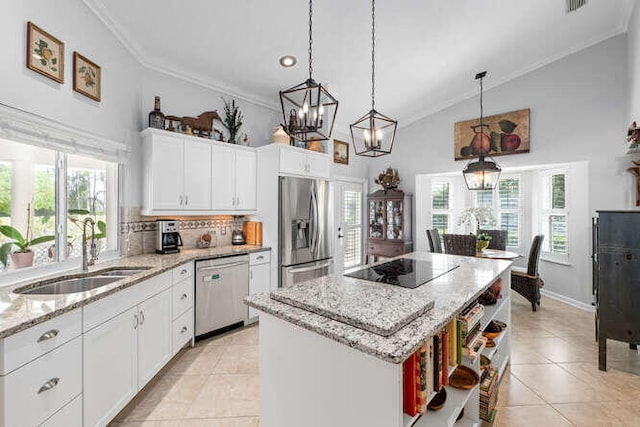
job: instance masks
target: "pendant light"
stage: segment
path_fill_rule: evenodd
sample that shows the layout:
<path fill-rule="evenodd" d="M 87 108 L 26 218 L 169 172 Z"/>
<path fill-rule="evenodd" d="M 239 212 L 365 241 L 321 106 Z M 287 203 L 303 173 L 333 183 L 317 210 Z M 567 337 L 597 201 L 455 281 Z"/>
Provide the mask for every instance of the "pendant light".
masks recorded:
<path fill-rule="evenodd" d="M 394 143 L 397 125 L 396 121 L 376 111 L 375 106 L 375 0 L 371 0 L 371 7 L 372 30 L 371 73 L 371 110 L 354 123 L 350 125 L 352 140 L 354 147 L 355 153 L 362 156 L 375 157 L 390 154 Z"/>
<path fill-rule="evenodd" d="M 480 146 L 480 155 L 478 161 L 470 161 L 462 172 L 467 186 L 469 190 L 494 190 L 500 177 L 501 169 L 493 160 L 489 161 L 485 160 L 484 145 L 484 139 L 489 137 L 484 134 L 484 129 L 490 127 L 483 123 L 483 79 L 488 72 L 484 71 L 476 74 L 475 79 L 480 81 L 480 125 L 474 128 L 479 129 L 481 141 Z"/>
<path fill-rule="evenodd" d="M 328 92 L 327 88 L 313 79 L 312 56 L 312 0 L 309 0 L 309 46 L 308 50 L 309 58 L 309 75 L 307 80 L 291 88 L 279 92 L 284 122 L 283 127 L 289 136 L 298 141 L 309 142 L 313 140 L 326 140 L 330 138 L 333 128 L 339 102 Z"/>

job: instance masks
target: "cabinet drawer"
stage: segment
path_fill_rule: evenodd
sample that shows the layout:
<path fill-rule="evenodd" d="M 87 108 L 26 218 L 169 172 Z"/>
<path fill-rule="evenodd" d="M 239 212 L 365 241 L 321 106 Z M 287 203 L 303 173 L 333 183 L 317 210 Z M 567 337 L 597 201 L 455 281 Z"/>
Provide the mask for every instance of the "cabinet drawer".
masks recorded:
<path fill-rule="evenodd" d="M 249 261 L 250 265 L 257 265 L 269 263 L 270 261 L 271 252 L 269 251 L 263 251 L 259 252 L 251 253 L 249 255 Z"/>
<path fill-rule="evenodd" d="M 2 401 L 0 401 L 0 425 L 9 426 L 32 426 L 41 423 L 82 392 L 82 339 L 78 337 L 4 377 L 0 377 L 0 382 Z"/>
<path fill-rule="evenodd" d="M 83 333 L 88 331 L 136 305 L 163 291 L 171 286 L 172 271 L 167 271 L 109 296 L 89 304 L 83 307 Z"/>
<path fill-rule="evenodd" d="M 178 282 L 188 278 L 193 277 L 194 269 L 194 263 L 190 262 L 177 267 L 172 270 L 172 279 L 174 284 L 178 283 Z"/>
<path fill-rule="evenodd" d="M 47 420 L 40 427 L 82 427 L 82 395 L 79 395 L 73 400 Z"/>
<path fill-rule="evenodd" d="M 188 309 L 193 307 L 193 279 L 187 279 L 173 285 L 172 292 L 172 319 L 176 319 L 178 317 Z"/>
<path fill-rule="evenodd" d="M 368 255 L 377 255 L 385 257 L 392 257 L 400 255 L 404 253 L 404 242 L 400 242 L 396 243 L 392 242 L 368 242 Z"/>
<path fill-rule="evenodd" d="M 190 309 L 173 322 L 173 353 L 174 355 L 188 342 L 192 339 L 194 330 L 193 328 L 194 318 L 193 309 Z"/>
<path fill-rule="evenodd" d="M 36 325 L 26 330 L 10 336 L 0 341 L 0 375 L 5 375 L 21 366 L 67 342 L 75 337 L 79 336 L 81 332 L 81 310 L 78 309 L 54 318 L 46 322 Z"/>

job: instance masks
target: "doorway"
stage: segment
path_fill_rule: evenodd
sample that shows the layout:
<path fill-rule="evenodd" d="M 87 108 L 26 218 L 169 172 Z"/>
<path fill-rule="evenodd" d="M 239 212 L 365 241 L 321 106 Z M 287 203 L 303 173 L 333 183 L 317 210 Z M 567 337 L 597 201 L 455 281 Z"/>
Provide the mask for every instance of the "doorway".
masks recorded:
<path fill-rule="evenodd" d="M 363 264 L 363 233 L 362 229 L 363 219 L 363 184 L 359 182 L 335 181 L 336 209 L 336 256 L 335 273 L 342 274 L 347 270 L 357 267 Z"/>

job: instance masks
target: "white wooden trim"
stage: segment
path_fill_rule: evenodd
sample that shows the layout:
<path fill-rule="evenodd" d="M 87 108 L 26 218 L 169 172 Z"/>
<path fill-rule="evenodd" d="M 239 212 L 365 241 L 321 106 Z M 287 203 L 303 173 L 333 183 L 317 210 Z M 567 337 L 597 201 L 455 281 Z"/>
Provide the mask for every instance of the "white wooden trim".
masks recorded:
<path fill-rule="evenodd" d="M 94 158 L 125 163 L 127 159 L 127 145 L 122 142 L 116 141 L 63 124 L 59 122 L 0 103 L 0 138 L 72 154 L 83 155 Z"/>
<path fill-rule="evenodd" d="M 541 294 L 542 294 L 548 297 L 556 300 L 570 305 L 588 312 L 595 312 L 595 307 L 591 305 L 568 297 L 545 289 L 541 289 Z"/>

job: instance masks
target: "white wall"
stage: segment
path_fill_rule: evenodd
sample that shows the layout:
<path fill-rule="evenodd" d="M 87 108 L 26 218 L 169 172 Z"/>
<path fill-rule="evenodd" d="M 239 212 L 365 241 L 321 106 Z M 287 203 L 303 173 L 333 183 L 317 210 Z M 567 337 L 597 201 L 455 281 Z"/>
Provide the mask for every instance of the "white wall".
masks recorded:
<path fill-rule="evenodd" d="M 498 163 L 505 167 L 585 161 L 588 165 L 588 212 L 581 217 L 579 228 L 585 246 L 577 249 L 576 262 L 581 262 L 588 275 L 590 225 L 588 219 L 597 209 L 629 209 L 633 207 L 635 193 L 631 175 L 625 171 L 629 161 L 625 154 L 624 136 L 627 125 L 627 48 L 626 35 L 620 35 L 595 45 L 485 92 L 484 109 L 487 115 L 527 108 L 531 108 L 530 127 L 531 152 L 526 154 L 497 157 Z M 392 155 L 371 165 L 369 174 L 373 189 L 373 180 L 388 163 L 399 170 L 405 191 L 415 192 L 415 175 L 461 171 L 466 163 L 454 161 L 453 130 L 455 122 L 479 116 L 479 100 L 476 96 L 400 129 Z M 590 290 L 590 280 L 571 276 L 566 269 L 542 265 L 541 270 L 546 273 L 545 282 L 559 293 L 586 303 Z M 488 81 L 491 77 L 491 70 L 488 66 Z M 468 78 L 474 78 L 471 70 Z"/>
<path fill-rule="evenodd" d="M 628 66 L 629 88 L 629 124 L 634 120 L 640 123 L 640 32 L 640 6 L 636 1 L 628 26 Z"/>

